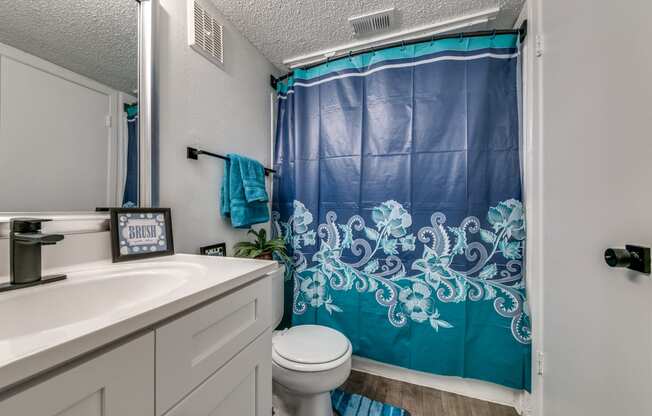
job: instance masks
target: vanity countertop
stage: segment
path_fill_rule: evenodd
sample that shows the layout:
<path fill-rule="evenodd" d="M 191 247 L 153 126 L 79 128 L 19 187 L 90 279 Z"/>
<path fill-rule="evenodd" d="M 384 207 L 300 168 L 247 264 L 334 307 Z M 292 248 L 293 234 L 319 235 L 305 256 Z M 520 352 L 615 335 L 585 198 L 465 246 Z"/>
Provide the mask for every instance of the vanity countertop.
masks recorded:
<path fill-rule="evenodd" d="M 44 271 L 48 273 L 67 273 L 68 279 L 60 282 L 0 293 L 0 391 L 28 378 L 67 362 L 135 332 L 148 328 L 159 322 L 240 286 L 244 285 L 276 269 L 278 263 L 270 261 L 178 254 L 172 256 L 114 264 L 108 261 L 81 264 L 63 269 Z"/>

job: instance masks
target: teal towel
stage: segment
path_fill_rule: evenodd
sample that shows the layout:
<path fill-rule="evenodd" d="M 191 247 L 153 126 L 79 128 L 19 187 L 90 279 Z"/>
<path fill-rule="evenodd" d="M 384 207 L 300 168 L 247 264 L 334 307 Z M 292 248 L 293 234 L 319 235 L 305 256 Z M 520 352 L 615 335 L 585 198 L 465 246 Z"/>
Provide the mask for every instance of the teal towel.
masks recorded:
<path fill-rule="evenodd" d="M 264 167 L 258 162 L 236 154 L 228 154 L 229 160 L 225 161 L 224 175 L 221 188 L 220 211 L 224 218 L 230 218 L 232 225 L 236 228 L 248 228 L 254 224 L 269 222 L 269 210 L 267 204 L 269 200 L 265 187 Z"/>
<path fill-rule="evenodd" d="M 265 184 L 265 174 L 264 167 L 257 161 L 245 157 L 234 155 L 239 158 L 240 172 L 244 188 L 245 196 L 247 203 L 257 202 L 268 202 L 269 200 Z"/>

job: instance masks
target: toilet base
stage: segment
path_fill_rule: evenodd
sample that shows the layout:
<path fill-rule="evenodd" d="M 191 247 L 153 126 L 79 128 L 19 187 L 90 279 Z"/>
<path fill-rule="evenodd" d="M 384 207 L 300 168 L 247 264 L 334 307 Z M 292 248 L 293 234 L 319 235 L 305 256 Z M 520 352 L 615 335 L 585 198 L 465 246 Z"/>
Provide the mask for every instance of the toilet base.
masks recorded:
<path fill-rule="evenodd" d="M 298 407 L 296 416 L 333 416 L 330 392 L 320 394 L 298 399 L 299 406 Z"/>
<path fill-rule="evenodd" d="M 274 382 L 273 387 L 274 396 L 280 403 L 279 407 L 283 409 L 281 413 L 287 413 L 287 416 L 334 416 L 332 408 L 330 392 L 306 395 L 301 395 L 291 391 L 278 383 Z"/>

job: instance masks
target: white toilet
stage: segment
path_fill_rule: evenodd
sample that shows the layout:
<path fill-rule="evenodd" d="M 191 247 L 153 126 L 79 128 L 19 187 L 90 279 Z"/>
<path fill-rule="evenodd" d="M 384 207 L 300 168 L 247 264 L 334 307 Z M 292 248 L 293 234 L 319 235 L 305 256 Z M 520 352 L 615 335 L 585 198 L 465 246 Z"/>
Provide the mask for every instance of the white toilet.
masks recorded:
<path fill-rule="evenodd" d="M 329 392 L 344 383 L 350 375 L 352 347 L 348 339 L 341 333 L 328 327 L 317 325 L 300 325 L 286 330 L 276 331 L 273 336 L 272 360 L 273 364 L 273 385 L 275 399 L 279 401 L 285 412 L 292 416 L 333 416 Z M 284 289 L 283 268 L 272 276 L 273 327 L 277 326 L 282 320 L 284 308 Z"/>

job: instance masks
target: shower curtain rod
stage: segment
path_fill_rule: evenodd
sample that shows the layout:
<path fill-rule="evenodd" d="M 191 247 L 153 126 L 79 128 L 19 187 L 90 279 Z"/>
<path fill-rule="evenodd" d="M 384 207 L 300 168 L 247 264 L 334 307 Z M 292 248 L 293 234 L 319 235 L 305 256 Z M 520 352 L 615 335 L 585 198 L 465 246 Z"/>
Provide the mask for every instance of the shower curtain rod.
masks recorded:
<path fill-rule="evenodd" d="M 421 37 L 402 41 L 396 41 L 385 44 L 358 50 L 342 57 L 352 57 L 366 53 L 384 49 L 397 46 L 405 46 L 423 42 L 428 40 L 433 41 L 456 38 L 467 38 L 508 34 L 518 34 L 521 42 L 527 37 L 527 20 L 524 20 L 519 29 L 495 30 L 490 30 L 463 32 Z M 277 78 L 270 74 L 270 85 L 275 90 L 278 82 L 286 79 L 293 74 L 293 70 L 288 73 Z M 309 69 L 323 64 L 323 61 L 318 63 L 313 63 L 300 68 L 302 69 Z M 327 62 L 331 59 L 327 58 L 324 62 Z"/>

